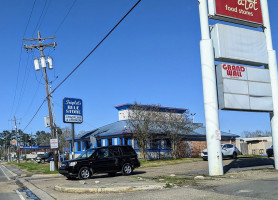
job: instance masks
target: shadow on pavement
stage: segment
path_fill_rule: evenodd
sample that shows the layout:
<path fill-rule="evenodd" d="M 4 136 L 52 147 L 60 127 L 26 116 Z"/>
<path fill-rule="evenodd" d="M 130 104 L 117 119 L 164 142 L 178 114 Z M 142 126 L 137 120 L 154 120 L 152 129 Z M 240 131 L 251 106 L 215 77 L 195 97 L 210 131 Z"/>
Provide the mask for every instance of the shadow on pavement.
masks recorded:
<path fill-rule="evenodd" d="M 271 165 L 274 166 L 274 160 L 270 158 L 237 158 L 239 159 L 235 159 L 234 161 L 223 167 L 224 173 L 227 173 L 229 170 L 234 169 L 234 170 L 242 168 L 250 168 L 254 167 L 267 166 Z"/>
<path fill-rule="evenodd" d="M 90 178 L 88 179 L 95 179 L 110 178 L 123 176 L 125 176 L 121 174 L 123 173 L 118 173 L 114 176 L 109 176 L 108 174 L 104 173 L 102 174 L 95 174 Z M 145 171 L 134 171 L 130 176 L 138 175 L 146 173 Z M 66 180 L 71 181 L 81 181 L 77 178 L 74 178 L 70 179 L 65 178 Z"/>

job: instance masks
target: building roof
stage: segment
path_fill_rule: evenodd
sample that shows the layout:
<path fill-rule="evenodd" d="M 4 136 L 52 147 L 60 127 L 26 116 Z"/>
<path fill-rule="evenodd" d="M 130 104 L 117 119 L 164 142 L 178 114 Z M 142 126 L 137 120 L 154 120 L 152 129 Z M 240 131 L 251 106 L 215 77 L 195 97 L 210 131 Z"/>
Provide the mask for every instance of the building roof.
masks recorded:
<path fill-rule="evenodd" d="M 154 105 L 150 105 L 138 104 L 138 106 L 142 107 L 147 110 L 151 110 L 153 108 L 159 109 L 159 111 L 164 112 L 172 112 L 179 113 L 183 114 L 184 113 L 188 110 L 183 108 L 166 107 Z M 136 104 L 132 104 L 126 103 L 127 104 L 123 104 L 115 106 L 115 107 L 118 111 L 130 109 L 130 107 L 134 106 Z"/>
<path fill-rule="evenodd" d="M 131 131 L 128 126 L 127 121 L 128 120 L 123 120 L 121 121 L 117 121 L 113 123 L 100 127 L 91 131 L 86 132 L 83 136 L 80 137 L 80 139 L 84 138 L 88 138 L 92 135 L 94 135 L 96 137 L 103 137 L 108 136 L 117 135 L 125 133 L 130 133 Z M 205 137 L 206 135 L 206 128 L 204 127 L 198 127 L 186 135 L 190 136 Z M 221 136 L 224 137 L 230 137 L 232 138 L 237 137 L 241 137 L 238 135 L 221 131 Z"/>

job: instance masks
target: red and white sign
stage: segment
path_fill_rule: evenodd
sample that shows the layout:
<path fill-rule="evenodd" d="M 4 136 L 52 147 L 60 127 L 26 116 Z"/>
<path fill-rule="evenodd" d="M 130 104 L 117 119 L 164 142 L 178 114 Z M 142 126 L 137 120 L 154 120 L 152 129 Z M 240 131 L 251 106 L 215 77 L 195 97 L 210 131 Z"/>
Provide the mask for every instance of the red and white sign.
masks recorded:
<path fill-rule="evenodd" d="M 58 148 L 58 139 L 50 139 L 50 145 L 51 149 Z"/>
<path fill-rule="evenodd" d="M 212 18 L 241 24 L 255 26 L 261 26 L 263 23 L 261 7 L 260 0 L 209 0 L 209 12 Z"/>
<path fill-rule="evenodd" d="M 228 64 L 222 64 L 222 77 L 226 78 L 239 79 L 243 80 L 247 80 L 247 74 L 246 67 L 238 65 Z"/>

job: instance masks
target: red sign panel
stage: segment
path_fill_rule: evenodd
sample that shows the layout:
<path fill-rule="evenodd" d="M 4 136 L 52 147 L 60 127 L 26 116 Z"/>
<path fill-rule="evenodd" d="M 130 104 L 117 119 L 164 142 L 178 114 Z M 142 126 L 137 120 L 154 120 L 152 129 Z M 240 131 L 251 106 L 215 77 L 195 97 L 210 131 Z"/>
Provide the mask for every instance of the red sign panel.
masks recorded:
<path fill-rule="evenodd" d="M 214 0 L 215 2 L 215 14 L 219 16 L 246 21 L 252 23 L 263 24 L 262 14 L 260 0 Z"/>

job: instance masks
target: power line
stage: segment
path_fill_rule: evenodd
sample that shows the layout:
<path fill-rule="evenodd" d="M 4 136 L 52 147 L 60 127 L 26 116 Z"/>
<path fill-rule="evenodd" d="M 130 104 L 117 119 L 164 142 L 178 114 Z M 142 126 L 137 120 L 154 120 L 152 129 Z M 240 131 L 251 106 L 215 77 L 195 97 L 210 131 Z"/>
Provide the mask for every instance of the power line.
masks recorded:
<path fill-rule="evenodd" d="M 70 73 L 53 91 L 45 98 L 40 106 L 37 110 L 36 112 L 25 128 L 24 127 L 23 132 L 31 123 L 37 114 L 48 97 L 54 93 L 71 75 L 77 70 L 90 55 L 96 50 L 109 35 L 115 30 L 118 26 L 130 13 L 141 1 L 142 0 L 138 0 L 134 5 L 119 21 L 106 35 L 93 49 L 76 67 Z"/>
<path fill-rule="evenodd" d="M 44 103 L 45 103 L 46 99 L 47 98 L 45 98 L 39 107 L 36 112 L 28 123 L 23 130 L 24 132 L 26 129 L 31 123 L 40 110 Z"/>
<path fill-rule="evenodd" d="M 74 0 L 66 15 L 65 16 L 62 21 L 58 26 L 54 34 L 55 35 L 59 30 L 65 21 L 71 11 L 73 7 L 76 2 L 76 0 Z"/>
<path fill-rule="evenodd" d="M 21 62 L 22 50 L 23 44 L 23 40 L 21 43 L 20 49 L 19 62 L 17 74 L 17 78 L 15 92 L 13 100 L 11 112 L 10 116 L 10 118 L 12 114 L 15 101 L 17 88 L 18 87 L 19 73 Z M 36 1 L 37 0 L 35 0 L 32 7 L 28 20 L 27 25 L 26 23 L 25 29 L 23 34 L 23 38 L 25 36 L 27 29 L 29 25 L 30 21 L 34 8 Z"/>
<path fill-rule="evenodd" d="M 42 11 L 38 21 L 32 35 L 33 38 L 35 32 L 36 32 L 38 26 L 41 20 L 41 18 L 44 12 L 46 5 L 48 1 L 49 0 L 45 0 L 45 3 Z"/>
<path fill-rule="evenodd" d="M 62 80 L 62 81 L 50 94 L 50 95 L 54 93 L 70 76 L 77 70 L 90 55 L 96 50 L 109 35 L 114 31 L 117 27 L 129 14 L 141 1 L 142 0 L 139 0 L 123 17 L 121 19 L 106 35 L 93 49 L 77 66 L 68 74 L 64 80 Z"/>

